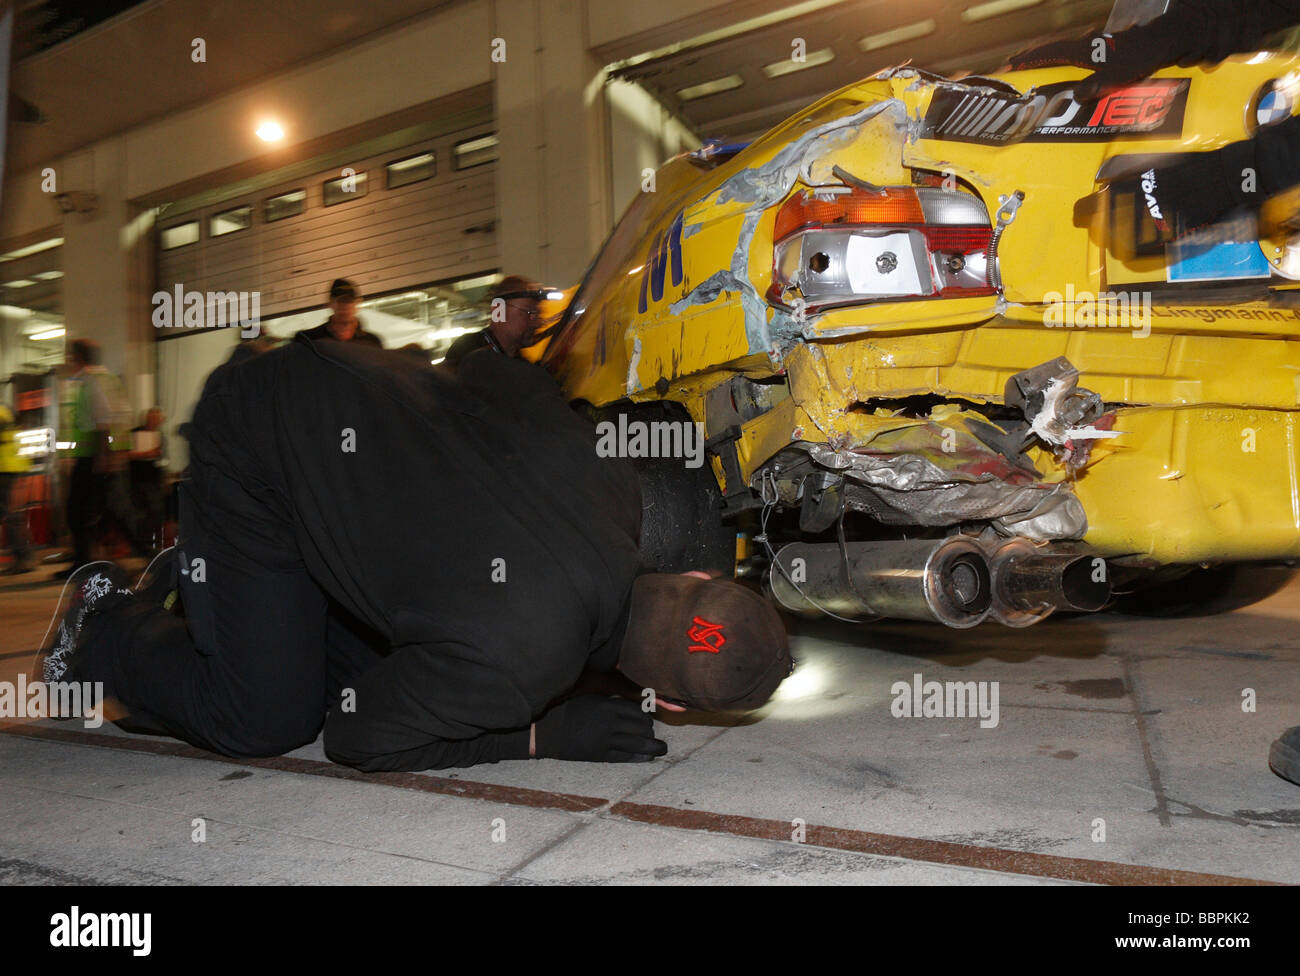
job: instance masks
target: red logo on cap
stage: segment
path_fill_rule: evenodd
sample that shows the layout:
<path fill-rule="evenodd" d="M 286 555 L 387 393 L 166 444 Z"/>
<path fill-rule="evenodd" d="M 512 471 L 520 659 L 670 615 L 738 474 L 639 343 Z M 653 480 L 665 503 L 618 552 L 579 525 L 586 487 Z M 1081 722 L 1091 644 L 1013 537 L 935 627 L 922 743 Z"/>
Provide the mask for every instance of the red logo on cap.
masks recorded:
<path fill-rule="evenodd" d="M 692 620 L 693 626 L 687 630 L 687 638 L 693 642 L 688 648 L 688 652 L 701 652 L 718 653 L 726 642 L 722 624 L 715 624 L 696 616 Z"/>

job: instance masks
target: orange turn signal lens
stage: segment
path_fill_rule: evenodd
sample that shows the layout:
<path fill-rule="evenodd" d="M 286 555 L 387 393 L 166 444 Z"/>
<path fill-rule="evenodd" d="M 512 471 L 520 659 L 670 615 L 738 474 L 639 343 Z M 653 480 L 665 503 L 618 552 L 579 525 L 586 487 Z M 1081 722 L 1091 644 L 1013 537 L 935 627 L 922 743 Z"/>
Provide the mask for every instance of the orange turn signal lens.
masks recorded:
<path fill-rule="evenodd" d="M 849 193 L 841 193 L 829 199 L 822 199 L 808 193 L 799 193 L 787 200 L 779 210 L 775 225 L 775 240 L 779 242 L 792 233 L 807 227 L 864 226 L 883 224 L 894 226 L 920 225 L 925 223 L 925 217 L 916 191 L 908 187 L 885 187 L 882 193 L 875 193 L 854 187 Z"/>

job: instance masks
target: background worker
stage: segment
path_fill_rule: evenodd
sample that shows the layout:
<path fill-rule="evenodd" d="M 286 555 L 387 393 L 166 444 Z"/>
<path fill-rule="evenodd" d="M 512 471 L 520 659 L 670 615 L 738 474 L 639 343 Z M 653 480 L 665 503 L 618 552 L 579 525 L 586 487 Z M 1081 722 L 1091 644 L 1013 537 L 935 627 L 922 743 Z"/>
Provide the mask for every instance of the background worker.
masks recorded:
<path fill-rule="evenodd" d="M 383 347 L 379 337 L 364 329 L 358 316 L 358 308 L 361 297 L 359 290 L 351 281 L 340 277 L 332 282 L 328 295 L 331 316 L 325 323 L 301 333 L 312 339 L 333 339 L 339 341 L 353 341 Z"/>
<path fill-rule="evenodd" d="M 92 558 L 94 540 L 115 525 L 139 555 L 147 555 L 147 548 L 138 538 L 130 511 L 123 479 L 130 440 L 127 428 L 128 405 L 121 380 L 102 366 L 99 346 L 89 339 L 75 339 L 68 343 L 67 360 L 72 373 L 65 383 L 61 404 L 59 441 L 69 444 L 65 454 L 72 460 L 68 476 L 67 519 L 74 543 L 73 565 L 54 576 L 64 580 Z"/>
<path fill-rule="evenodd" d="M 541 321 L 541 301 L 549 290 L 524 276 L 512 275 L 507 277 L 494 288 L 490 309 L 489 324 L 482 330 L 465 334 L 457 338 L 447 350 L 443 364 L 452 369 L 458 369 L 461 362 L 469 353 L 482 348 L 488 348 L 507 357 L 518 357 L 521 350 L 533 344 Z"/>

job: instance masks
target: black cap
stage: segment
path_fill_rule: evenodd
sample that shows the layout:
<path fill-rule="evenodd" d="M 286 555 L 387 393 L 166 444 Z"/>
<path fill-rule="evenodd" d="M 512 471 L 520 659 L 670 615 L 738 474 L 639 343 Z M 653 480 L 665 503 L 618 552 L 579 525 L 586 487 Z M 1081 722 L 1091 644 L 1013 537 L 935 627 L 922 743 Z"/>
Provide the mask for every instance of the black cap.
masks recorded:
<path fill-rule="evenodd" d="M 751 710 L 762 706 L 792 669 L 787 634 L 778 613 L 763 596 L 731 581 L 702 579 L 685 575 L 653 573 L 639 576 L 633 584 L 628 623 L 618 661 L 619 668 L 636 683 L 654 689 L 657 698 L 674 699 L 707 711 Z"/>
<path fill-rule="evenodd" d="M 329 292 L 329 300 L 342 299 L 357 301 L 360 297 L 359 291 L 351 281 L 343 278 L 333 280 Z"/>

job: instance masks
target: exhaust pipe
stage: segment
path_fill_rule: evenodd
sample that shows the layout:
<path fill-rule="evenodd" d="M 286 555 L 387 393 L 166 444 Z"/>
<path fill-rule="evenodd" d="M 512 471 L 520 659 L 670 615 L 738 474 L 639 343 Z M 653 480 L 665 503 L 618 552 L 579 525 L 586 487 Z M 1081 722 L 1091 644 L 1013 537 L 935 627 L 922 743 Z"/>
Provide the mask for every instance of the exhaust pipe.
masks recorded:
<path fill-rule="evenodd" d="M 1080 554 L 1055 554 L 1044 551 L 1026 539 L 1012 539 L 993 548 L 989 555 L 992 584 L 992 614 L 1000 623 L 1013 628 L 1028 627 L 1041 621 L 1057 609 L 1082 612 L 1094 612 L 1102 609 L 1110 599 L 1111 588 L 1107 572 L 1103 569 L 1100 580 L 1096 571 L 1096 557 Z"/>
<path fill-rule="evenodd" d="M 780 549 L 769 572 L 769 584 L 776 600 L 789 610 L 804 613 L 827 612 L 857 621 L 885 617 L 939 622 L 960 629 L 976 626 L 989 615 L 993 603 L 990 568 L 982 549 L 970 539 L 957 536 L 940 541 L 928 540 L 864 542 L 848 542 L 843 549 L 836 543 L 792 543 Z"/>

